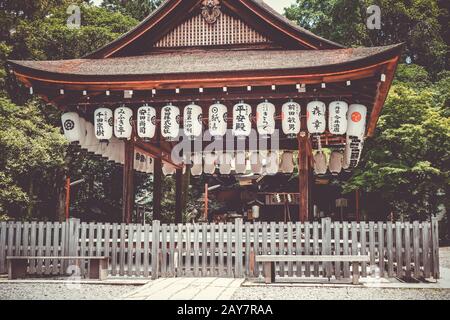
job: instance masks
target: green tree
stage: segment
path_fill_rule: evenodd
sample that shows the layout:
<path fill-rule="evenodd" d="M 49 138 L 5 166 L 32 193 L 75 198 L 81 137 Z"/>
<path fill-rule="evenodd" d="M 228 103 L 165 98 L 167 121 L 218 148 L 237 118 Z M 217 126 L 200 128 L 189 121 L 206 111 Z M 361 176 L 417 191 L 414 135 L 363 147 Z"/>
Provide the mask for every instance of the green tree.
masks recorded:
<path fill-rule="evenodd" d="M 125 15 L 130 16 L 140 21 L 141 21 L 145 18 L 161 4 L 162 0 L 129 0 L 125 1 L 121 0 L 103 0 L 101 6 L 108 9 L 114 12 L 119 12 Z"/>
<path fill-rule="evenodd" d="M 448 10 L 445 6 L 445 1 L 435 0 L 417 0 L 413 1 L 403 0 L 330 0 L 326 1 L 320 0 L 297 0 L 296 4 L 286 9 L 286 16 L 300 25 L 324 37 L 349 46 L 368 46 L 385 45 L 402 42 L 406 42 L 405 58 L 408 57 L 412 62 L 426 67 L 428 71 L 433 72 L 433 76 L 448 65 L 448 45 L 445 41 L 448 30 Z M 365 24 L 369 15 L 366 11 L 370 5 L 378 5 L 381 9 L 381 30 L 369 30 Z"/>
<path fill-rule="evenodd" d="M 439 213 L 443 205 L 448 208 L 449 181 L 450 175 L 450 118 L 448 114 L 448 97 L 441 95 L 440 91 L 446 84 L 448 92 L 450 78 L 446 77 L 437 83 L 423 86 L 427 82 L 424 69 L 417 66 L 400 66 L 397 79 L 392 88 L 378 125 L 376 136 L 372 139 L 368 140 L 360 167 L 345 185 L 344 190 L 349 191 L 360 189 L 370 193 L 379 193 L 392 212 L 403 218 L 425 219 L 431 214 Z M 423 75 L 418 83 L 423 85 L 415 85 L 414 74 Z"/>
<path fill-rule="evenodd" d="M 37 212 L 43 212 L 47 202 L 53 197 L 51 188 L 43 189 L 41 187 L 52 183 L 52 179 L 55 172 L 64 162 L 65 148 L 67 143 L 60 133 L 60 129 L 47 124 L 36 102 L 32 102 L 20 107 L 14 104 L 8 99 L 0 97 L 0 147 L 1 151 L 0 156 L 0 214 L 5 213 L 16 218 L 28 217 Z"/>

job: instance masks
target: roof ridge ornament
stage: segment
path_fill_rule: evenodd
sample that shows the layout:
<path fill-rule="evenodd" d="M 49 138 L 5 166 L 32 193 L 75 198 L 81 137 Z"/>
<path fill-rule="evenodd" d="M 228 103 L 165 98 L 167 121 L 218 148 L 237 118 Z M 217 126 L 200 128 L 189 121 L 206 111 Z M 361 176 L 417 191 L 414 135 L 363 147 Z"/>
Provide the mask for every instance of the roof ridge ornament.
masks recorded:
<path fill-rule="evenodd" d="M 221 11 L 220 0 L 204 0 L 202 3 L 202 15 L 205 20 L 208 24 L 214 24 L 217 20 L 217 18 L 221 15 Z"/>

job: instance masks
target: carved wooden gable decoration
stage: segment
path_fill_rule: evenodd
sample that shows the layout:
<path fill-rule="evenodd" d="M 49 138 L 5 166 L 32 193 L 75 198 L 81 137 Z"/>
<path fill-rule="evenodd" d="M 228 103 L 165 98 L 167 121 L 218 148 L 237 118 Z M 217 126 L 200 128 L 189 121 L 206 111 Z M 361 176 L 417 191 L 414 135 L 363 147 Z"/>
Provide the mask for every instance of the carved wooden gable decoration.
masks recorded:
<path fill-rule="evenodd" d="M 271 42 L 268 38 L 256 31 L 243 21 L 223 12 L 217 13 L 212 16 L 205 17 L 206 14 L 203 12 L 194 16 L 176 27 L 156 43 L 154 46 L 159 48 L 176 47 L 189 47 L 212 46 L 236 45 L 247 44 L 262 44 Z M 210 21 L 214 17 L 215 22 Z"/>

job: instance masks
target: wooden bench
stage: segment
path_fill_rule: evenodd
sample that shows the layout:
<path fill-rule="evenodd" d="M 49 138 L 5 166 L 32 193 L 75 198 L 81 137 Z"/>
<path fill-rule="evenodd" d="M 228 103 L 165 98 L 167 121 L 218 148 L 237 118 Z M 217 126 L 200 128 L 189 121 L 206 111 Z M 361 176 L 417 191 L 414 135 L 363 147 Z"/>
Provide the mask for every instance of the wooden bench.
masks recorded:
<path fill-rule="evenodd" d="M 268 284 L 275 282 L 275 262 L 352 262 L 353 276 L 352 284 L 359 284 L 359 264 L 365 262 L 370 262 L 370 256 L 342 255 L 261 255 L 255 257 L 255 262 L 263 262 L 263 268 L 265 280 L 265 283 Z"/>
<path fill-rule="evenodd" d="M 75 260 L 78 267 L 80 260 L 88 260 L 90 265 L 88 277 L 89 279 L 104 280 L 107 278 L 109 261 L 109 257 L 97 256 L 90 257 L 82 256 L 73 257 L 67 256 L 7 256 L 8 270 L 8 276 L 10 280 L 15 279 L 23 278 L 26 276 L 28 264 L 29 260 Z"/>

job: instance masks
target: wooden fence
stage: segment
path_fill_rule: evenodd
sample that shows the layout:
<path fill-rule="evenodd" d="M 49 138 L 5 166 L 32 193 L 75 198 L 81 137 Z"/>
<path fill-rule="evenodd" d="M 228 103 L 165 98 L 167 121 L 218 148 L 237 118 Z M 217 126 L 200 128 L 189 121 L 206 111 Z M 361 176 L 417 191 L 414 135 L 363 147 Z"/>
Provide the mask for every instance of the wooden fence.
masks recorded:
<path fill-rule="evenodd" d="M 110 276 L 161 277 L 189 276 L 202 277 L 216 276 L 227 277 L 257 277 L 262 275 L 262 265 L 254 261 L 255 255 L 265 254 L 280 255 L 290 254 L 303 255 L 341 255 L 345 254 L 360 255 L 370 255 L 370 263 L 361 264 L 361 276 L 400 277 L 406 276 L 439 278 L 438 234 L 438 223 L 434 218 L 431 222 L 395 223 L 372 222 L 350 223 L 333 222 L 329 219 L 324 219 L 320 222 L 302 223 L 244 223 L 240 220 L 226 224 L 196 224 L 162 225 L 156 220 L 152 225 L 89 223 L 81 223 L 76 220 L 61 223 L 45 222 L 22 223 L 18 222 L 1 222 L 0 227 L 0 273 L 6 273 L 6 256 L 110 256 Z M 349 263 L 287 262 L 276 264 L 276 275 L 282 277 L 302 277 L 333 276 L 337 279 L 350 277 L 351 268 Z M 64 274 L 70 262 L 33 259 L 30 263 L 29 272 L 36 275 L 47 275 Z M 85 273 L 86 263 L 81 263 L 81 273 Z"/>

